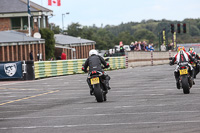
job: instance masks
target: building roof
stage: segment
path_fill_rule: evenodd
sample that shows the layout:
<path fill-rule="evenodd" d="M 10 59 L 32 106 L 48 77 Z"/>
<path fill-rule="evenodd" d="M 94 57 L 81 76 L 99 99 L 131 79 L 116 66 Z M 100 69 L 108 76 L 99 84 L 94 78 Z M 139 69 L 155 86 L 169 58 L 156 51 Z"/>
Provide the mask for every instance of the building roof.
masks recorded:
<path fill-rule="evenodd" d="M 44 43 L 44 39 L 40 39 L 26 36 L 26 34 L 24 33 L 13 31 L 0 31 L 0 45 L 6 43 L 11 43 L 26 42 L 34 42 L 43 41 Z"/>
<path fill-rule="evenodd" d="M 56 34 L 54 35 L 56 43 L 56 44 L 65 45 L 81 44 L 88 44 L 88 43 L 92 44 L 96 44 L 96 42 L 91 40 L 83 39 L 79 37 L 75 37 L 67 35 L 60 34 Z"/>
<path fill-rule="evenodd" d="M 22 13 L 27 12 L 28 8 L 27 10 L 27 0 L 0 0 L 0 14 L 5 13 Z M 30 8 L 31 12 L 37 12 L 41 11 L 46 12 L 53 12 L 53 11 L 43 7 L 31 1 L 30 2 Z"/>

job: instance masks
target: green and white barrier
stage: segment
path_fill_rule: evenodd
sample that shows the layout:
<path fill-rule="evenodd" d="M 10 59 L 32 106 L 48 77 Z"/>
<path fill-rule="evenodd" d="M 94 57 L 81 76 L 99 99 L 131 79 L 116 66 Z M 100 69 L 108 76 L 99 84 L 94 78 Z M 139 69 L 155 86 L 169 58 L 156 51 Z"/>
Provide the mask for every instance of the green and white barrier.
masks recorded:
<path fill-rule="evenodd" d="M 34 66 L 35 76 L 36 79 L 40 78 L 56 76 L 65 75 L 81 73 L 83 73 L 82 69 L 81 71 L 82 65 L 84 62 L 85 64 L 86 59 L 75 59 L 73 60 L 67 60 L 49 61 L 42 61 L 34 62 Z M 126 65 L 125 56 L 120 56 L 122 57 L 108 57 L 110 58 L 108 62 L 109 62 L 110 66 L 109 70 L 110 69 L 120 69 L 125 68 Z"/>

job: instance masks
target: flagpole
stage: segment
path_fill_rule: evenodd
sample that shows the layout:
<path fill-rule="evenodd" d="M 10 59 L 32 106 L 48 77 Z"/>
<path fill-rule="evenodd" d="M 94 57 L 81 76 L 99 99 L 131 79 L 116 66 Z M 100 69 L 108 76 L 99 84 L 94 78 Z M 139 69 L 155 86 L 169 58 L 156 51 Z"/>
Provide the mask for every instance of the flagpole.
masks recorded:
<path fill-rule="evenodd" d="M 28 23 L 29 27 L 28 25 L 29 29 L 29 34 L 27 35 L 31 36 L 31 31 L 30 27 L 31 29 L 30 24 L 30 15 L 28 15 Z"/>
<path fill-rule="evenodd" d="M 30 9 L 30 0 L 27 0 L 28 12 L 28 27 L 29 31 L 28 36 L 31 36 L 31 31 L 30 20 L 31 16 Z"/>

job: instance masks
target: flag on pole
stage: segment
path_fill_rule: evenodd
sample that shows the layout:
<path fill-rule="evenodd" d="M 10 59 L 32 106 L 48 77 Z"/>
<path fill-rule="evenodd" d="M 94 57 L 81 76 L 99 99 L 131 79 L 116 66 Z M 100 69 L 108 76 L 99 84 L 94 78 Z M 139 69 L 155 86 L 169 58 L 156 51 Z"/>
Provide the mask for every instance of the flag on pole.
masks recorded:
<path fill-rule="evenodd" d="M 61 6 L 61 0 L 48 0 L 48 5 L 50 6 L 54 6 L 52 5 L 57 6 Z"/>
<path fill-rule="evenodd" d="M 28 11 L 28 15 L 32 16 L 31 15 L 30 6 L 30 0 L 28 0 L 27 3 Z"/>

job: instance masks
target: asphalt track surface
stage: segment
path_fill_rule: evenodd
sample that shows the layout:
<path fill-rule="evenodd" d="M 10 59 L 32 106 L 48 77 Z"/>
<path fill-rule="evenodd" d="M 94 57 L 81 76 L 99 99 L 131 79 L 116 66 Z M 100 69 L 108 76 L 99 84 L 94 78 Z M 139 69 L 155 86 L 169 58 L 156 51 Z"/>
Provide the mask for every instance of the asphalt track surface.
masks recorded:
<path fill-rule="evenodd" d="M 97 103 L 94 97 L 89 95 L 89 89 L 86 83 L 86 74 L 62 76 L 32 81 L 9 81 L 0 82 L 0 133 L 103 133 L 101 132 L 108 133 L 200 133 L 200 78 L 197 74 L 196 84 L 191 90 L 191 94 L 183 94 L 182 90 L 176 89 L 173 73 L 175 66 L 163 65 L 158 66 L 151 66 L 131 68 L 120 70 L 108 71 L 108 73 L 111 77 L 110 86 L 112 88 L 108 95 L 108 101 L 103 103 Z"/>

